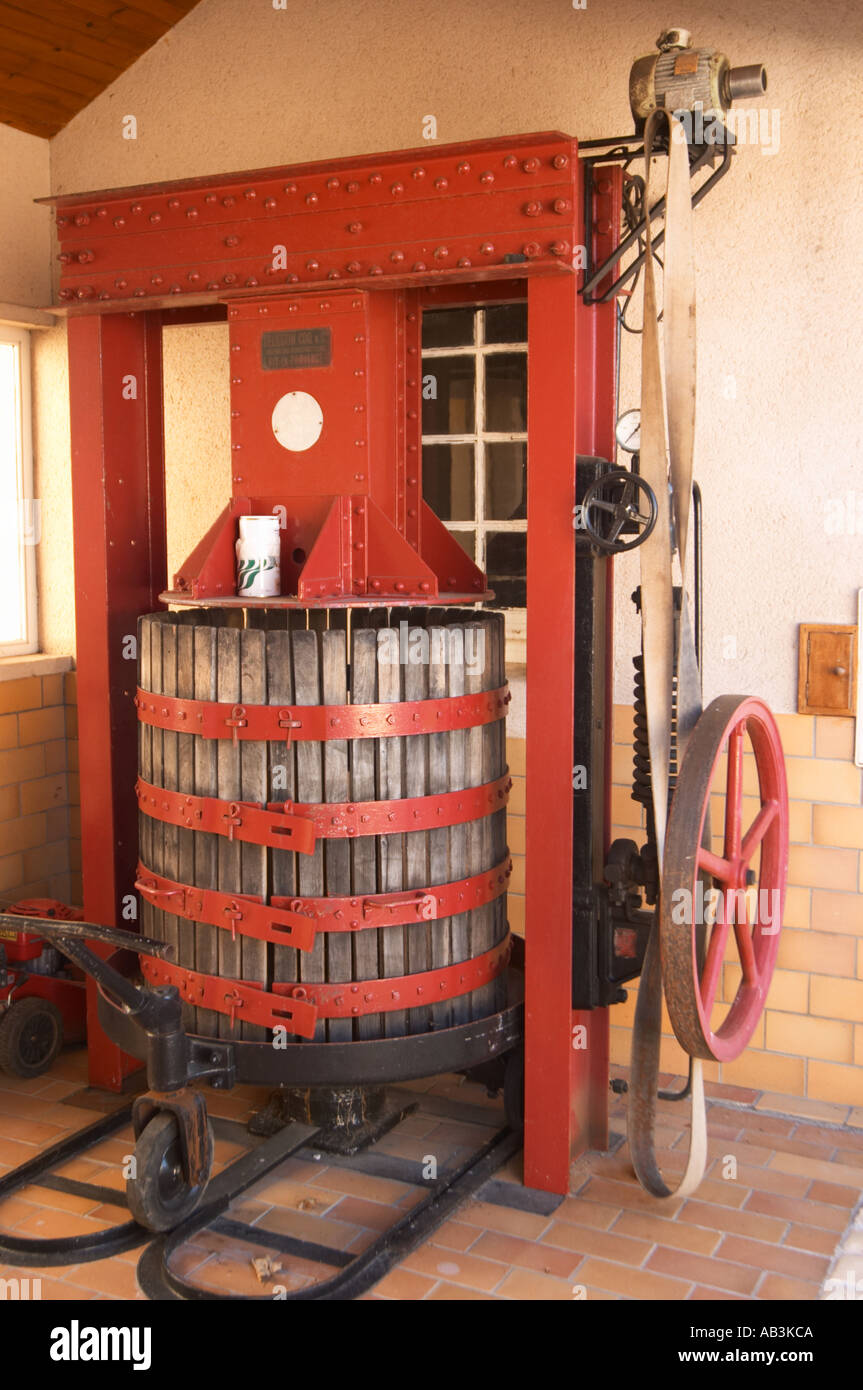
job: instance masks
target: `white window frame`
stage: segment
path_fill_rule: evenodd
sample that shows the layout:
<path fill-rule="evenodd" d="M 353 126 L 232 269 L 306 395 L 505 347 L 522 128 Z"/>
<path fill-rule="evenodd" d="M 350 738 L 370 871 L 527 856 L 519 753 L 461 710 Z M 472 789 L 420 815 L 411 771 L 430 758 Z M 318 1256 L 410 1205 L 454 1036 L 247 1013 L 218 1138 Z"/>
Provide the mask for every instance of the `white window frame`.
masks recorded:
<path fill-rule="evenodd" d="M 489 531 L 499 532 L 506 531 L 527 534 L 527 519 L 497 520 L 485 517 L 486 445 L 501 442 L 527 442 L 528 432 L 494 432 L 481 429 L 485 417 L 486 359 L 489 355 L 520 353 L 527 355 L 527 341 L 485 343 L 485 310 L 511 302 L 521 304 L 524 300 L 494 301 L 462 305 L 440 305 L 441 311 L 468 308 L 473 310 L 473 342 L 457 347 L 422 348 L 423 376 L 427 375 L 425 364 L 437 358 L 472 357 L 475 363 L 474 432 L 453 434 L 422 434 L 421 446 L 466 444 L 474 447 L 474 520 L 442 522 L 450 532 L 470 533 L 475 536 L 475 563 L 486 572 L 486 538 Z M 526 661 L 526 608 L 504 608 L 506 636 L 506 658 L 509 663 L 522 664 Z M 430 305 L 424 312 L 434 312 Z"/>
<path fill-rule="evenodd" d="M 0 658 L 32 654 L 38 650 L 38 625 L 36 569 L 36 544 L 26 544 L 22 532 L 26 504 L 33 501 L 32 411 L 31 380 L 31 343 L 29 330 L 0 322 L 0 343 L 14 345 L 17 349 L 17 406 L 15 423 L 17 471 L 16 487 L 17 515 L 15 522 L 23 610 L 20 614 L 24 636 L 20 639 L 0 643 Z"/>

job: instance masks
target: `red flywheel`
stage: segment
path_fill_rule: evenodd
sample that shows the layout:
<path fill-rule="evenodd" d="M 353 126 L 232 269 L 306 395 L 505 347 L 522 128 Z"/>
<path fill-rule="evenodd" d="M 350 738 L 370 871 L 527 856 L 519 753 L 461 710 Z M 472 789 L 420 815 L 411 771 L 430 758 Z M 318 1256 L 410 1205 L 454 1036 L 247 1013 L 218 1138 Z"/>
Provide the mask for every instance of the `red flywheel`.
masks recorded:
<path fill-rule="evenodd" d="M 715 699 L 699 718 L 686 749 L 670 811 L 663 864 L 660 927 L 663 982 L 671 1022 L 678 1041 L 691 1056 L 730 1062 L 746 1048 L 763 1010 L 778 951 L 788 864 L 788 797 L 783 752 L 776 722 L 766 705 L 758 698 L 727 695 Z M 724 796 L 724 822 L 721 850 L 708 834 L 710 799 Z M 730 960 L 741 968 L 740 982 L 731 1003 L 722 1003 L 723 966 Z M 749 770 L 743 756 L 748 738 L 756 776 L 744 787 Z M 758 802 L 744 815 L 745 800 Z"/>

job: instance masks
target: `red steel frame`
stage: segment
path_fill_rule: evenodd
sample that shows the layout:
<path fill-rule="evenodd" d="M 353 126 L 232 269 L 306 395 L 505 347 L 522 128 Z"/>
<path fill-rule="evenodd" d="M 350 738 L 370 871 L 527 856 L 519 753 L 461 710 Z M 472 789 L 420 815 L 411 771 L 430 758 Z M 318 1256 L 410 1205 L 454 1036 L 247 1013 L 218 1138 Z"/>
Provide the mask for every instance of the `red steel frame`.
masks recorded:
<path fill-rule="evenodd" d="M 405 291 L 419 307 L 528 295 L 528 635 L 535 678 L 528 683 L 525 1183 L 530 1186 L 566 1193 L 572 1158 L 585 1147 L 605 1144 L 608 1073 L 608 1010 L 574 1013 L 571 1001 L 571 905 L 574 648 L 575 539 L 572 524 L 576 453 L 614 457 L 615 305 L 583 306 L 571 254 L 590 237 L 596 258 L 613 246 L 620 203 L 620 172 L 606 169 L 593 197 L 590 229 L 583 228 L 582 179 L 575 140 L 555 132 L 150 187 L 55 199 L 63 267 L 59 297 L 70 313 L 69 337 L 84 894 L 85 918 L 109 925 L 124 925 L 123 905 L 136 879 L 136 735 L 134 637 L 138 615 L 156 609 L 166 578 L 161 351 L 162 324 L 225 318 L 225 305 L 347 288 Z M 94 988 L 89 986 L 90 1083 L 117 1090 L 136 1064 L 106 1039 L 96 1020 Z M 283 274 L 273 275 L 268 255 L 275 242 L 288 248 Z M 391 520 L 411 542 L 404 497 L 399 496 Z M 577 1026 L 586 1028 L 587 1047 L 572 1044 Z M 123 388 L 130 374 L 137 380 L 136 395 Z"/>

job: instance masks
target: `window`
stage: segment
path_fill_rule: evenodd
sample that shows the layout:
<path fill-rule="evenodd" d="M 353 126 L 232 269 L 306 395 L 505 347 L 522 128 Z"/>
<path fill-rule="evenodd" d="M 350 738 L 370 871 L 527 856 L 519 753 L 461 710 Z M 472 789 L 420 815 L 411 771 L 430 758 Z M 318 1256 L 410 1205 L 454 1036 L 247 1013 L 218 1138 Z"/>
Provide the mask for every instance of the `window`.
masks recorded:
<path fill-rule="evenodd" d="M 40 538 L 39 506 L 33 499 L 30 411 L 29 336 L 28 331 L 0 326 L 0 597 L 0 657 L 28 653 L 37 650 L 35 567 L 35 548 Z"/>
<path fill-rule="evenodd" d="M 527 306 L 522 302 L 428 310 L 423 313 L 423 488 L 425 500 L 473 560 L 486 574 L 496 597 L 492 605 L 506 610 L 508 659 L 524 660 L 526 588 Z"/>

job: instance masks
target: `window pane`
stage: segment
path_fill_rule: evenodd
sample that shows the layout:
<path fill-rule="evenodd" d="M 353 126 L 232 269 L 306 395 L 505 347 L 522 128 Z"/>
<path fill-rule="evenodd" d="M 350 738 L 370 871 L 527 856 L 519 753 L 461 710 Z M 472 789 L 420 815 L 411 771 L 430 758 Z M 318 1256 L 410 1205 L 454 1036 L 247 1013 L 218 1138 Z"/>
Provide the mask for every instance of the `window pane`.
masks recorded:
<path fill-rule="evenodd" d="M 473 433 L 475 420 L 475 360 L 472 354 L 464 357 L 450 357 L 429 359 L 423 362 L 423 399 L 422 422 L 423 433 L 435 435 Z"/>
<path fill-rule="evenodd" d="M 496 605 L 500 607 L 526 607 L 526 532 L 496 532 L 488 531 L 486 535 L 486 569 L 489 587 L 494 591 Z"/>
<path fill-rule="evenodd" d="M 527 353 L 495 353 L 486 355 L 485 360 L 486 392 L 486 415 L 485 430 L 492 432 L 523 432 L 526 428 L 526 393 Z"/>
<path fill-rule="evenodd" d="M 501 443 L 486 443 L 485 450 L 486 478 L 485 483 L 485 517 L 490 520 L 503 520 L 526 519 L 526 442 Z"/>
<path fill-rule="evenodd" d="M 473 531 L 468 531 L 452 530 L 450 533 L 462 548 L 471 560 L 475 562 L 475 543 L 476 533 Z"/>
<path fill-rule="evenodd" d="M 25 636 L 25 612 L 19 528 L 21 512 L 19 496 L 20 478 L 19 443 L 19 348 L 15 343 L 0 343 L 0 588 L 3 594 L 0 609 L 0 643 L 21 642 Z"/>
<path fill-rule="evenodd" d="M 464 308 L 424 311 L 422 317 L 422 348 L 439 348 L 471 345 L 474 340 L 474 323 L 475 311 L 473 307 Z"/>
<path fill-rule="evenodd" d="M 423 445 L 423 498 L 442 521 L 469 521 L 475 519 L 474 466 L 474 450 L 472 445 L 461 444 L 451 445 Z"/>
<path fill-rule="evenodd" d="M 526 342 L 527 334 L 527 304 L 490 305 L 485 312 L 485 343 L 501 342 L 505 343 Z"/>

